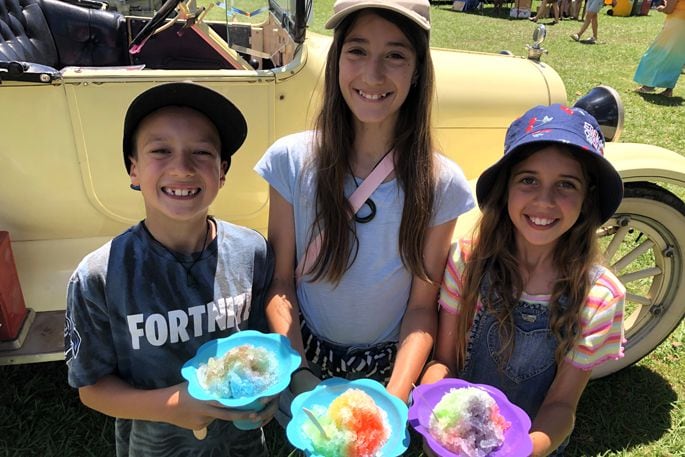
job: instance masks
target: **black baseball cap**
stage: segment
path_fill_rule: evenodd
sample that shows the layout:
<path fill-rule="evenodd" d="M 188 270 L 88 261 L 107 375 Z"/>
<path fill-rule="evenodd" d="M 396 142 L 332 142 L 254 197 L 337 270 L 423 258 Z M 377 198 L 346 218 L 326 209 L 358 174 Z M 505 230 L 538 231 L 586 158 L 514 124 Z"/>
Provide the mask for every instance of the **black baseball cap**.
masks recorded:
<path fill-rule="evenodd" d="M 124 124 L 123 141 L 123 154 L 126 170 L 130 174 L 131 162 L 129 158 L 133 153 L 134 147 L 133 142 L 135 133 L 141 121 L 150 114 L 162 108 L 170 106 L 178 106 L 191 108 L 205 115 L 214 125 L 218 131 L 221 143 L 221 160 L 230 163 L 231 157 L 242 145 L 247 135 L 247 125 L 244 117 L 238 108 L 225 97 L 216 91 L 195 83 L 187 82 L 167 83 L 150 88 L 136 97 L 131 103 L 126 113 Z"/>

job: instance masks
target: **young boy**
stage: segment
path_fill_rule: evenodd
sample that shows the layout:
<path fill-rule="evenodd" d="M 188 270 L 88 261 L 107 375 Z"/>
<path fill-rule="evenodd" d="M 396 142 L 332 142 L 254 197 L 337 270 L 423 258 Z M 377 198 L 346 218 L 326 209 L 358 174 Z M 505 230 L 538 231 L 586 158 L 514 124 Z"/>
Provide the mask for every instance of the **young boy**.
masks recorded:
<path fill-rule="evenodd" d="M 146 211 L 145 219 L 84 258 L 72 276 L 68 288 L 65 337 L 69 384 L 77 389 L 84 405 L 116 418 L 116 456 L 240 456 L 267 455 L 262 430 L 239 431 L 230 421 L 243 419 L 268 423 L 276 410 L 276 401 L 271 401 L 258 413 L 239 411 L 190 398 L 180 373 L 181 366 L 206 342 L 250 327 L 266 331 L 263 300 L 273 272 L 273 257 L 265 239 L 259 233 L 208 216 L 208 209 L 225 181 L 232 154 L 242 145 L 247 133 L 246 122 L 239 110 L 220 94 L 194 83 L 171 83 L 151 88 L 133 100 L 126 114 L 123 138 L 123 156 L 133 189 L 141 191 Z M 195 438 L 193 430 L 207 430 L 206 439 Z"/>

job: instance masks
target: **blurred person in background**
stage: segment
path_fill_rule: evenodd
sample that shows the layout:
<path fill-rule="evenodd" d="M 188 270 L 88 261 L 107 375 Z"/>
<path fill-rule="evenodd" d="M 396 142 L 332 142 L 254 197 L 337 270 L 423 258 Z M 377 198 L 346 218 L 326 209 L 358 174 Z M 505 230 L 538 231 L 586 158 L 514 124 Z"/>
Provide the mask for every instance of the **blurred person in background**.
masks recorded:
<path fill-rule="evenodd" d="M 666 14 L 663 28 L 642 57 L 633 78 L 640 86 L 635 91 L 639 93 L 654 93 L 657 87 L 664 88 L 660 94 L 667 97 L 671 97 L 675 86 L 685 64 L 685 1 L 673 0 L 665 0 L 663 4 L 658 6 L 657 10 Z"/>

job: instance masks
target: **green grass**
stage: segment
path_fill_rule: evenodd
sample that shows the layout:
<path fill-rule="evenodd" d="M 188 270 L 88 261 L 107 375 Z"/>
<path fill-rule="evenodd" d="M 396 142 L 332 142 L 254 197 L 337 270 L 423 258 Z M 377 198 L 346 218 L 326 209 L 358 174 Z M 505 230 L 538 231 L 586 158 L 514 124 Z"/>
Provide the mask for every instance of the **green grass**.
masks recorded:
<path fill-rule="evenodd" d="M 638 85 L 631 80 L 642 55 L 662 27 L 664 15 L 654 11 L 644 17 L 614 17 L 606 15 L 606 7 L 599 15 L 598 45 L 586 45 L 572 41 L 570 35 L 580 29 L 581 21 L 565 20 L 556 25 L 549 25 L 550 21 L 541 20 L 547 27 L 547 38 L 543 45 L 549 51 L 541 59 L 559 73 L 565 83 L 569 103 L 573 102 L 596 85 L 603 84 L 611 86 L 619 92 L 625 105 L 625 130 L 621 141 L 654 144 L 685 154 L 685 137 L 683 133 L 685 86 L 682 82 L 675 89 L 673 98 L 667 99 L 654 95 L 641 95 L 631 92 Z M 453 12 L 449 2 L 437 2 L 432 9 L 433 28 L 431 34 L 432 46 L 495 53 L 506 49 L 517 55 L 526 55 L 525 45 L 530 43 L 535 24 L 527 20 L 514 20 L 507 17 L 494 15 L 491 8 L 486 7 L 484 14 Z M 332 0 L 316 0 L 314 7 L 315 18 L 312 29 L 320 33 L 327 33 L 322 25 L 332 9 Z M 477 84 L 471 81 L 455 81 L 456 84 Z M 584 36 L 590 36 L 589 30 Z"/>
<path fill-rule="evenodd" d="M 591 382 L 580 403 L 576 427 L 569 448 L 569 456 L 685 457 L 685 323 L 681 323 L 674 333 L 650 355 L 637 364 L 609 377 Z M 663 16 L 654 12 L 648 17 L 614 18 L 603 13 L 599 17 L 599 44 L 592 46 L 575 43 L 568 37 L 581 26 L 577 21 L 565 21 L 550 27 L 545 47 L 550 51 L 542 60 L 555 68 L 565 82 L 570 103 L 596 84 L 608 84 L 617 89 L 623 98 L 626 111 L 626 126 L 622 141 L 656 144 L 685 154 L 684 111 L 685 86 L 676 86 L 675 97 L 669 100 L 634 94 L 632 76 L 641 55 L 662 26 Z M 113 455 L 113 420 L 82 406 L 75 391 L 66 385 L 66 369 L 63 361 L 39 364 L 0 367 L 0 456 L 65 456 L 72 457 Z M 445 2 L 434 7 L 432 43 L 436 46 L 491 52 L 507 49 L 522 56 L 534 27 L 529 21 L 494 17 L 488 8 L 483 15 L 454 13 Z M 270 424 L 266 431 L 275 456 L 286 456 L 292 453 L 277 425 Z M 332 0 L 316 0 L 312 30 L 324 32 L 322 25 L 331 10 Z M 414 437 L 408 456 L 420 455 L 418 440 Z M 467 80 L 454 84 L 470 84 Z"/>
<path fill-rule="evenodd" d="M 683 133 L 685 86 L 676 86 L 673 98 L 668 99 L 654 95 L 640 95 L 632 91 L 638 85 L 631 79 L 642 55 L 662 27 L 664 15 L 654 12 L 645 17 L 613 17 L 603 14 L 606 9 L 599 15 L 598 45 L 588 45 L 577 43 L 569 37 L 580 29 L 581 22 L 570 20 L 547 26 L 547 39 L 543 45 L 549 52 L 541 60 L 553 67 L 560 75 L 565 83 L 569 102 L 573 102 L 593 87 L 600 84 L 612 86 L 621 95 L 625 108 L 625 130 L 621 141 L 654 144 L 685 154 L 685 137 Z M 530 43 L 534 25 L 526 20 L 512 20 L 486 15 L 454 13 L 444 4 L 433 9 L 433 19 L 441 26 L 433 31 L 432 42 L 434 46 L 480 51 L 496 52 L 505 49 L 519 55 L 525 55 L 524 43 Z"/>

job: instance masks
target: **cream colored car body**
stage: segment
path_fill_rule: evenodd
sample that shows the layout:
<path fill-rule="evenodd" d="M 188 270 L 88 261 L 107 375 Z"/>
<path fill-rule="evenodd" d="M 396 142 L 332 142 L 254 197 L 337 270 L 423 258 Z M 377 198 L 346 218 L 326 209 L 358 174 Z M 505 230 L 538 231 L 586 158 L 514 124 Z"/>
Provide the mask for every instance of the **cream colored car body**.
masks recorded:
<path fill-rule="evenodd" d="M 233 160 L 226 184 L 210 211 L 218 217 L 266 232 L 268 209 L 268 186 L 251 168 L 271 143 L 283 135 L 309 128 L 319 106 L 324 61 L 331 38 L 309 33 L 303 46 L 285 42 L 285 65 L 271 70 L 155 70 L 132 68 L 74 68 L 63 70 L 61 78 L 48 84 L 5 81 L 0 86 L 2 145 L 0 152 L 0 181 L 3 191 L 0 195 L 0 230 L 9 232 L 24 300 L 44 327 L 30 328 L 25 344 L 15 350 L 0 351 L 0 365 L 62 359 L 62 324 L 67 280 L 82 257 L 144 217 L 141 194 L 130 190 L 121 154 L 122 119 L 129 102 L 145 89 L 165 82 L 191 80 L 217 90 L 233 101 L 246 116 L 249 131 L 246 141 Z M 556 72 L 544 63 L 520 57 L 434 49 L 432 54 L 437 72 L 437 89 L 433 119 L 439 150 L 460 164 L 471 181 L 501 155 L 504 133 L 511 121 L 533 105 L 566 102 L 565 86 Z M 627 181 L 664 182 L 685 186 L 685 159 L 677 154 L 651 145 L 610 144 L 606 153 Z M 473 211 L 459 220 L 455 238 L 467 232 L 478 213 Z M 665 286 L 681 288 L 683 272 L 678 270 Z M 682 301 L 673 306 L 676 323 L 682 316 Z M 685 227 L 676 234 L 678 245 L 685 244 Z M 664 338 L 663 331 L 651 345 L 655 346 Z M 507 75 L 507 84 L 501 84 L 501 75 Z M 468 86 L 454 81 L 473 81 Z"/>

